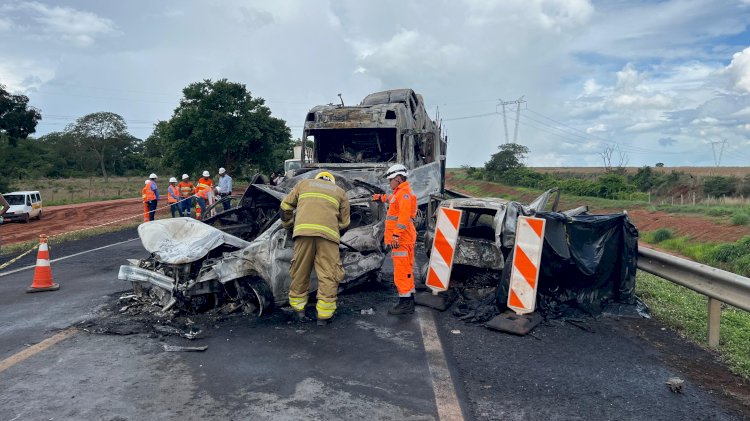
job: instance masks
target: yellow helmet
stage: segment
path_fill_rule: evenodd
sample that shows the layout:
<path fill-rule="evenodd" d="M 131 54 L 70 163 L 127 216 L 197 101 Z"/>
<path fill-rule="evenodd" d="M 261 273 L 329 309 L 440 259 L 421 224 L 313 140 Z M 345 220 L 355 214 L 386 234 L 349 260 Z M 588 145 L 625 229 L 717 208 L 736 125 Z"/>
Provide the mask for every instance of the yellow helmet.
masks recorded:
<path fill-rule="evenodd" d="M 320 171 L 315 177 L 315 179 L 322 179 L 335 183 L 336 181 L 334 176 L 329 172 L 325 171 Z"/>

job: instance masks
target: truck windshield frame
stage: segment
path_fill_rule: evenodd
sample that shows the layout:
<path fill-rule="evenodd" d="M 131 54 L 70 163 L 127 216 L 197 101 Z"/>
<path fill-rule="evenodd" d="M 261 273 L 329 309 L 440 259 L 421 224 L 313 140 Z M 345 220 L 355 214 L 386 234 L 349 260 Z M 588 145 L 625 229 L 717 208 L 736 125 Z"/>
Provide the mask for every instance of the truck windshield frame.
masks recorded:
<path fill-rule="evenodd" d="M 362 163 L 395 162 L 398 157 L 398 129 L 390 127 L 385 128 L 347 128 L 325 129 L 311 129 L 308 134 L 314 136 L 316 162 L 323 163 L 357 164 Z"/>

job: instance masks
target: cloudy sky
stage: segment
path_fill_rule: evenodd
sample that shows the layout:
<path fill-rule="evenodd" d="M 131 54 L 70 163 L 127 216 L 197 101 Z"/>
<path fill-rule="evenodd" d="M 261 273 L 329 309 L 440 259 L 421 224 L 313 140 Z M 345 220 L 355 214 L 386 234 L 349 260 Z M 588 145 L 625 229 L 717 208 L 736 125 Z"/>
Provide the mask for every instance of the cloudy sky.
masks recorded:
<path fill-rule="evenodd" d="M 432 116 L 439 112 L 449 137 L 448 165 L 482 165 L 506 138 L 499 102 L 522 98 L 517 142 L 530 148 L 529 166 L 599 166 L 606 148 L 617 148 L 629 165 L 714 166 L 721 144 L 725 141 L 721 165 L 750 166 L 750 0 L 595 1 L 583 0 L 444 0 L 315 1 L 307 0 L 245 1 L 48 1 L 0 0 L 0 82 L 13 92 L 25 93 L 44 116 L 36 135 L 58 131 L 77 118 L 95 111 L 112 111 L 124 116 L 133 135 L 146 139 L 156 121 L 169 119 L 186 85 L 199 80 L 224 78 L 246 84 L 254 96 L 264 97 L 275 116 L 285 119 L 297 138 L 307 110 L 315 105 L 338 101 L 339 92 L 347 104 L 356 104 L 369 92 L 409 86 L 422 94 Z M 514 139 L 516 105 L 505 106 L 509 138 Z"/>

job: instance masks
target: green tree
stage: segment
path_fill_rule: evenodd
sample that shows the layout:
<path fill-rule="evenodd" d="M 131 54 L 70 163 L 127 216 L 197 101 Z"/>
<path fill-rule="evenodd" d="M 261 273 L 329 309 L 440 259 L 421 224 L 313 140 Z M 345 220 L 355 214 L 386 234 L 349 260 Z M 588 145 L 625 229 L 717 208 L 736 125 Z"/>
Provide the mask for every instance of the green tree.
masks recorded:
<path fill-rule="evenodd" d="M 252 96 L 243 84 L 222 79 L 215 82 L 209 80 L 193 83 L 183 89 L 183 97 L 170 120 L 158 123 L 145 145 L 146 157 L 160 157 L 163 163 L 182 172 L 195 174 L 203 169 L 225 167 L 231 172 L 239 173 L 255 171 L 270 172 L 280 167 L 292 148 L 291 133 L 284 120 L 272 117 L 270 109 L 264 105 L 265 99 Z"/>
<path fill-rule="evenodd" d="M 513 143 L 507 143 L 499 146 L 499 151 L 492 155 L 489 161 L 485 163 L 485 169 L 490 176 L 496 179 L 502 176 L 506 171 L 521 168 L 525 166 L 523 161 L 530 150 L 525 146 Z"/>
<path fill-rule="evenodd" d="M 9 93 L 4 86 L 0 84 L 0 136 L 7 136 L 9 142 L 11 146 L 16 146 L 18 139 L 24 139 L 34 132 L 38 121 L 42 119 L 39 111 L 32 107 L 28 107 L 29 98 L 24 95 L 14 95 Z"/>
<path fill-rule="evenodd" d="M 66 128 L 66 133 L 74 139 L 80 149 L 93 153 L 103 176 L 108 181 L 107 167 L 113 168 L 123 154 L 122 151 L 132 147 L 138 140 L 128 133 L 126 123 L 120 115 L 109 112 L 98 112 L 86 115 L 80 118 Z"/>

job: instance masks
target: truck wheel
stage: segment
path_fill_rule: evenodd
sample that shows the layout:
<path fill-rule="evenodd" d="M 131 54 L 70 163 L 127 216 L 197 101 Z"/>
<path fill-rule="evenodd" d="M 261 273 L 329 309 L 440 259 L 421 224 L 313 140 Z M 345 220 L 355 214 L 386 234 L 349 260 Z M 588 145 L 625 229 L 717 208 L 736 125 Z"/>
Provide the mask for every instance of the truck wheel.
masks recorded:
<path fill-rule="evenodd" d="M 42 216 L 42 212 L 41 209 L 39 213 L 36 217 L 36 220 L 41 220 Z"/>
<path fill-rule="evenodd" d="M 27 212 L 24 216 L 23 221 L 25 223 L 29 223 L 30 221 L 30 217 L 28 213 Z"/>

